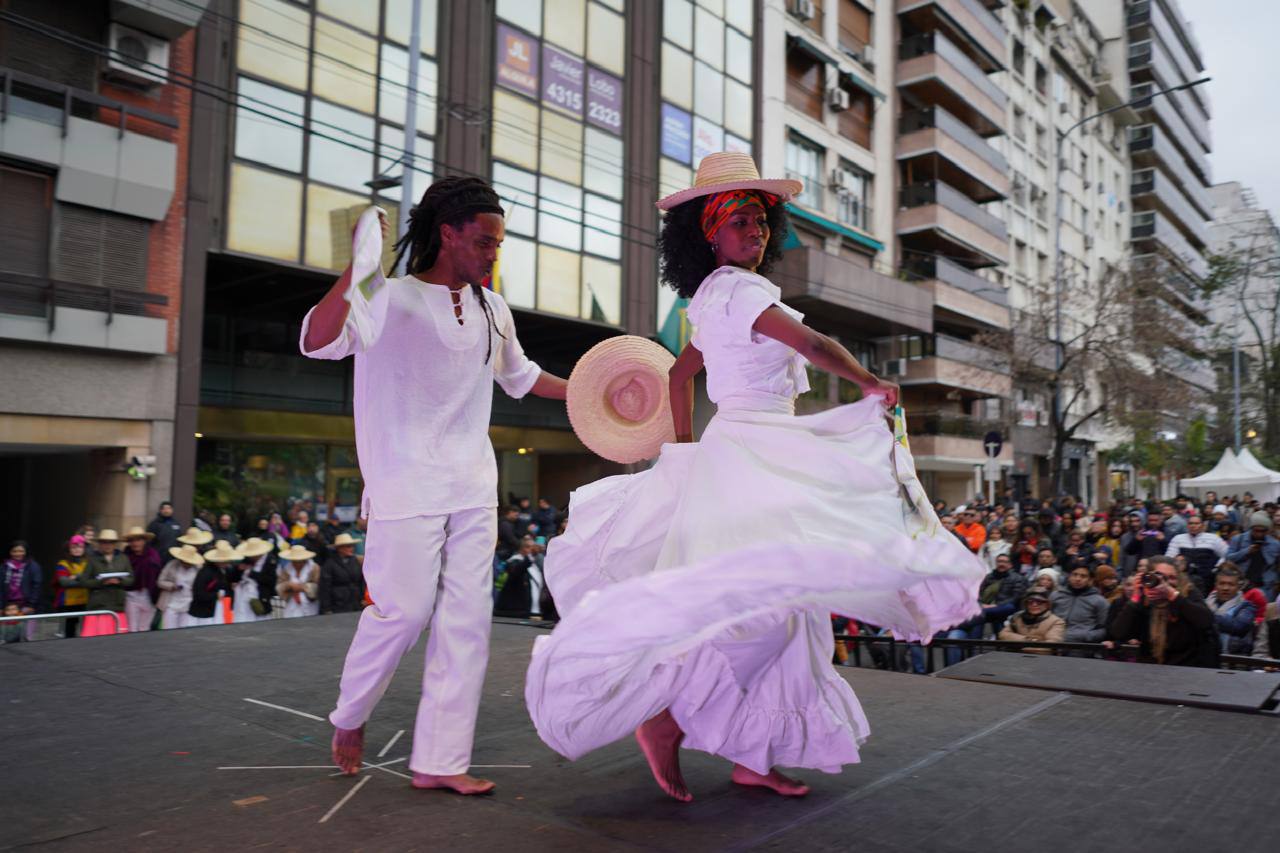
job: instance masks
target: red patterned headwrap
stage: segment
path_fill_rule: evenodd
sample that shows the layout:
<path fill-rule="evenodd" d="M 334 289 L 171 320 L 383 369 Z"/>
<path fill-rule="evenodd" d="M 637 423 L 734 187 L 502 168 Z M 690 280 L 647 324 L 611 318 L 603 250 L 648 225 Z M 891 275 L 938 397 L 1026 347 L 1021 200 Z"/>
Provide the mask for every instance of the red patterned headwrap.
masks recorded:
<path fill-rule="evenodd" d="M 704 235 L 708 241 L 712 241 L 717 233 L 737 210 L 750 204 L 757 204 L 766 209 L 778 203 L 778 196 L 759 190 L 735 189 L 709 195 L 705 200 L 701 218 L 701 225 Z"/>

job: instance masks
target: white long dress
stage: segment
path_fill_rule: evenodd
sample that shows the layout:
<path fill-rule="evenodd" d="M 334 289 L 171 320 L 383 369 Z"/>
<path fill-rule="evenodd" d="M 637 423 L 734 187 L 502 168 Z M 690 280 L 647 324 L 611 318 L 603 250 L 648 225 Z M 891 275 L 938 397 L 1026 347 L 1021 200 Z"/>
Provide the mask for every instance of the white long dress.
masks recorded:
<path fill-rule="evenodd" d="M 629 735 L 642 722 L 668 707 L 686 735 L 684 746 L 714 753 L 764 774 L 775 766 L 818 768 L 831 773 L 856 760 L 869 726 L 852 689 L 833 669 L 832 612 L 891 629 L 900 639 L 925 640 L 977 613 L 977 589 L 986 569 L 959 541 L 941 527 L 917 478 L 906 442 L 888 426 L 882 399 L 871 398 L 811 415 L 794 415 L 794 397 L 808 389 L 803 359 L 787 346 L 751 331 L 756 317 L 773 304 L 799 319 L 767 278 L 726 266 L 705 279 L 688 308 L 694 343 L 704 354 L 709 395 L 719 408 L 698 443 L 664 445 L 654 466 L 641 473 L 608 477 L 573 492 L 566 533 L 550 541 L 544 573 L 563 618 L 556 630 L 536 641 L 526 684 L 526 702 L 541 738 L 570 759 Z"/>
<path fill-rule="evenodd" d="M 318 581 L 318 569 L 315 562 L 309 560 L 300 572 L 291 561 L 281 561 L 277 570 L 279 582 L 302 583 L 315 587 Z M 285 601 L 283 613 L 283 618 L 291 618 L 318 615 L 320 607 L 318 598 L 312 598 L 302 592 L 293 592 L 284 596 Z"/>
<path fill-rule="evenodd" d="M 258 580 L 269 556 L 265 554 L 257 558 L 250 571 L 245 571 L 236 585 L 233 603 L 233 619 L 234 623 L 252 622 L 271 618 L 270 613 L 260 616 L 254 612 L 250 602 L 260 596 Z"/>

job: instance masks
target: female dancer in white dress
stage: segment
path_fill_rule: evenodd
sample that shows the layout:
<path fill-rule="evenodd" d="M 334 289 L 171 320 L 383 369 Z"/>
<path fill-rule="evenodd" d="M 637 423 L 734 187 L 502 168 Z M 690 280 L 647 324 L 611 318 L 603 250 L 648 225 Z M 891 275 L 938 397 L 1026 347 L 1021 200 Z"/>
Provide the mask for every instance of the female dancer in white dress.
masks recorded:
<path fill-rule="evenodd" d="M 956 538 L 942 529 L 919 484 L 907 446 L 886 424 L 886 404 L 895 405 L 898 388 L 871 375 L 837 342 L 804 326 L 800 313 L 779 302 L 780 290 L 760 274 L 779 254 L 787 223 L 782 202 L 801 189 L 797 181 L 761 180 L 747 155 L 713 154 L 702 162 L 695 187 L 658 202 L 668 212 L 659 243 L 664 281 L 687 297 L 694 336 L 669 372 L 677 445 L 665 444 L 655 465 L 642 473 L 607 478 L 574 491 L 566 533 L 550 542 L 544 573 L 564 619 L 550 636 L 539 638 L 530 665 L 525 697 L 538 732 L 548 744 L 571 759 L 634 732 L 659 785 L 676 800 L 692 799 L 679 770 L 681 744 L 734 761 L 732 781 L 800 796 L 809 789 L 775 768 L 806 767 L 833 773 L 858 759 L 858 746 L 870 732 L 853 690 L 833 669 L 832 611 L 892 629 L 899 638 L 920 641 L 973 615 L 984 567 Z M 794 415 L 794 397 L 808 389 L 804 361 L 860 385 L 864 400 L 807 416 Z M 692 378 L 706 365 L 708 393 L 718 410 L 698 443 L 692 443 Z"/>

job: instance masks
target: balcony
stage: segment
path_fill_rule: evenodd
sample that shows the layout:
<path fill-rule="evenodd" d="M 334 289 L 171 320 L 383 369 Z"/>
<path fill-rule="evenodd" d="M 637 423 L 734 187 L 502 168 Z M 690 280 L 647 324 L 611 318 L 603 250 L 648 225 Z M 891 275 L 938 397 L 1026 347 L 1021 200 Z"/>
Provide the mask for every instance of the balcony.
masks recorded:
<path fill-rule="evenodd" d="M 166 352 L 168 320 L 148 315 L 148 306 L 162 306 L 168 303 L 167 297 L 139 290 L 56 281 L 9 273 L 0 273 L 0 339 L 101 349 L 138 354 L 162 354 Z"/>
<path fill-rule="evenodd" d="M 1212 219 L 1213 207 L 1209 195 L 1202 181 L 1188 166 L 1183 156 L 1169 140 L 1166 131 L 1158 125 L 1149 124 L 1128 128 L 1129 148 L 1135 168 L 1160 167 L 1170 174 L 1203 219 Z"/>
<path fill-rule="evenodd" d="M 1182 116 L 1169 100 L 1169 96 L 1164 95 L 1151 98 L 1144 103 L 1134 106 L 1145 122 L 1157 121 L 1168 132 L 1170 139 L 1183 154 L 1191 168 L 1208 184 L 1211 176 L 1206 150 L 1193 135 Z M 1133 85 L 1131 93 L 1134 99 L 1142 98 L 1153 90 L 1150 83 Z"/>
<path fill-rule="evenodd" d="M 1004 425 L 997 421 L 981 419 L 955 412 L 937 411 L 915 411 L 907 409 L 907 423 L 910 446 L 913 458 L 922 470 L 972 472 L 973 466 L 984 463 L 987 458 L 982 438 L 990 431 L 1005 433 Z M 1013 463 L 1013 441 L 1006 441 L 997 459 L 1004 467 Z"/>
<path fill-rule="evenodd" d="M 1005 264 L 1008 257 L 1008 234 L 1003 222 L 954 188 L 940 181 L 927 181 L 903 186 L 900 191 L 896 228 L 898 235 L 913 248 L 943 255 L 963 257 L 973 268 Z"/>
<path fill-rule="evenodd" d="M 1147 168 L 1133 171 L 1130 194 L 1135 213 L 1146 210 L 1158 210 L 1180 229 L 1194 249 L 1204 250 L 1207 246 L 1209 238 L 1209 226 L 1206 220 L 1188 201 L 1181 188 L 1160 168 Z"/>
<path fill-rule="evenodd" d="M 1134 256 L 1149 255 L 1163 256 L 1177 262 L 1186 273 L 1201 281 L 1208 276 L 1209 266 L 1203 255 L 1194 249 L 1186 239 L 1159 211 L 1149 210 L 1132 214 L 1131 239 Z"/>
<path fill-rule="evenodd" d="M 1012 323 L 1006 293 L 1001 287 L 944 258 L 925 257 L 913 260 L 910 272 L 921 279 L 920 284 L 933 292 L 936 311 L 952 325 L 970 325 L 977 330 L 995 328 L 1008 329 Z"/>
<path fill-rule="evenodd" d="M 1139 0 L 1130 4 L 1127 13 L 1128 40 L 1133 43 L 1158 37 L 1170 55 L 1172 62 L 1184 79 L 1191 80 L 1203 73 L 1204 68 L 1198 57 L 1191 54 L 1177 33 L 1186 31 L 1177 28 L 1170 22 L 1162 6 L 1149 0 Z M 1207 91 L 1202 87 L 1191 91 L 1192 97 L 1198 101 L 1203 112 L 1207 115 L 1210 110 L 1210 103 Z"/>
<path fill-rule="evenodd" d="M 863 335 L 872 336 L 883 334 L 887 323 L 923 332 L 932 332 L 933 299 L 928 290 L 916 284 L 881 274 L 867 267 L 815 248 L 799 247 L 785 251 L 775 275 L 785 301 L 811 316 Z"/>
<path fill-rule="evenodd" d="M 1007 397 L 1013 392 L 1008 357 L 996 350 L 942 334 L 935 334 L 923 341 L 925 356 L 908 360 L 906 373 L 894 378 L 904 388 L 933 386 L 960 391 L 968 398 Z"/>
<path fill-rule="evenodd" d="M 0 66 L 0 155 L 57 169 L 55 197 L 59 200 L 157 221 L 165 218 L 175 189 L 177 169 L 177 146 L 167 138 L 178 123 L 172 118 Z"/>
<path fill-rule="evenodd" d="M 985 138 L 1003 133 L 1007 96 L 973 61 L 939 31 L 912 36 L 900 42 L 897 78 L 899 89 L 919 105 L 939 104 Z"/>
<path fill-rule="evenodd" d="M 987 73 L 1004 70 L 1007 54 L 1006 43 L 1007 31 L 998 18 L 977 0 L 897 0 L 897 11 L 901 19 L 920 31 L 945 30 L 950 39 Z"/>
<path fill-rule="evenodd" d="M 1129 45 L 1128 66 L 1131 78 L 1136 85 L 1151 83 L 1158 89 L 1167 89 L 1196 78 L 1182 76 L 1175 67 L 1162 42 L 1158 40 L 1150 40 Z M 1208 118 L 1202 105 L 1195 101 L 1192 90 L 1183 90 L 1160 96 L 1170 101 L 1197 142 L 1207 151 L 1211 148 Z"/>
<path fill-rule="evenodd" d="M 1009 168 L 1005 158 L 967 125 L 939 106 L 905 112 L 899 117 L 897 155 L 899 161 L 913 161 L 909 169 L 919 163 L 925 173 L 940 178 L 981 203 L 1007 197 L 1009 190 Z"/>

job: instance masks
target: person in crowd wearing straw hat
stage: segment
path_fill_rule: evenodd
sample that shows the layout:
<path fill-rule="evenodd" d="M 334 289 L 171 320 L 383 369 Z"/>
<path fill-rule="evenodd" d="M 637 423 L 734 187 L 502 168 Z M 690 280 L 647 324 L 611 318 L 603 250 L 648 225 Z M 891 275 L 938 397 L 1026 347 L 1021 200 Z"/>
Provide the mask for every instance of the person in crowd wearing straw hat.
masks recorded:
<path fill-rule="evenodd" d="M 497 469 L 488 431 L 495 380 L 513 398 L 529 394 L 562 401 L 567 383 L 528 359 L 519 343 L 511 311 L 499 294 L 485 287 L 505 235 L 501 199 L 487 183 L 477 178 L 450 177 L 434 182 L 411 212 L 408 230 L 397 244 L 396 263 L 406 257 L 408 275 L 385 281 L 380 268 L 379 214 L 370 209 L 358 221 L 353 239 L 353 263 L 303 321 L 300 345 L 304 355 L 331 360 L 355 355 L 355 418 L 357 447 L 365 484 L 362 513 L 370 518 L 363 573 L 374 605 L 364 611 L 345 662 L 335 711 L 334 762 L 350 775 L 360 770 L 365 725 L 404 654 L 429 627 L 423 690 L 409 764 L 415 786 L 478 794 L 493 790 L 493 783 L 468 775 L 475 724 L 487 661 L 496 521 Z"/>
<path fill-rule="evenodd" d="M 185 543 L 169 549 L 170 560 L 162 570 L 156 586 L 161 590 L 157 606 L 161 613 L 161 629 L 169 629 L 190 627 L 195 623 L 189 613 L 193 597 L 192 593 L 198 571 L 205 563 L 196 545 Z"/>
<path fill-rule="evenodd" d="M 257 621 L 271 617 L 271 598 L 274 593 L 276 582 L 275 548 L 272 542 L 259 537 L 249 537 L 241 542 L 238 548 L 241 558 L 238 578 L 234 584 L 233 595 L 233 621 L 237 623 Z"/>
<path fill-rule="evenodd" d="M 316 554 L 300 545 L 293 545 L 279 553 L 280 562 L 277 572 L 277 593 L 285 602 L 283 617 L 290 618 L 317 615 L 320 611 L 318 599 L 319 593 L 320 570 L 314 561 Z"/>
<path fill-rule="evenodd" d="M 188 612 L 193 626 L 225 624 L 221 600 L 231 592 L 231 582 L 228 571 L 232 564 L 238 564 L 242 558 L 240 553 L 227 539 L 216 539 L 208 550 L 203 553 L 205 563 L 197 572 L 192 588 L 192 599 Z"/>
<path fill-rule="evenodd" d="M 799 797 L 808 786 L 779 772 L 781 766 L 836 772 L 855 761 L 869 728 L 855 695 L 833 668 L 832 613 L 890 629 L 902 640 L 921 642 L 974 615 L 984 567 L 962 542 L 943 529 L 916 476 L 900 411 L 888 422 L 899 389 L 869 373 L 842 345 L 806 326 L 765 275 L 779 256 L 788 225 L 783 203 L 802 189 L 798 180 L 762 179 L 747 154 L 718 153 L 702 159 L 694 186 L 657 202 L 666 213 L 658 243 L 663 281 L 686 298 L 694 336 L 673 364 L 634 341 L 606 341 L 581 358 L 569 380 L 570 421 L 586 445 L 618 462 L 659 457 L 649 470 L 594 482 L 571 494 L 568 528 L 550 544 L 543 569 L 562 616 L 556 631 L 537 639 L 526 683 L 526 702 L 541 738 L 570 759 L 634 732 L 659 786 L 677 800 L 691 800 L 677 759 L 681 745 L 714 753 L 733 762 L 732 781 Z M 793 399 L 807 390 L 806 363 L 858 385 L 865 399 L 814 414 L 796 417 Z M 695 444 L 692 423 L 692 379 L 704 368 L 716 414 Z M 669 411 L 670 422 L 659 424 L 653 414 Z"/>
<path fill-rule="evenodd" d="M 356 539 L 346 532 L 336 534 L 332 544 L 332 551 L 321 567 L 319 586 L 319 606 L 321 614 L 359 612 L 363 606 L 364 582 L 360 563 L 355 556 Z"/>
<path fill-rule="evenodd" d="M 163 564 L 160 555 L 150 544 L 156 535 L 138 526 L 133 526 L 126 533 L 124 537 L 126 543 L 125 554 L 131 565 L 134 578 L 133 582 L 126 590 L 126 609 L 131 632 L 150 631 L 156 612 L 156 603 L 159 593 L 157 583 Z"/>
<path fill-rule="evenodd" d="M 114 529 L 103 528 L 97 535 L 94 549 L 89 555 L 86 570 L 79 575 L 76 585 L 89 589 L 87 604 L 88 611 L 103 610 L 116 612 L 118 620 L 106 615 L 90 615 L 83 617 L 81 636 L 87 637 L 129 632 L 129 624 L 126 608 L 126 592 L 135 582 L 129 558 L 116 550 L 120 538 Z"/>
<path fill-rule="evenodd" d="M 202 550 L 212 542 L 214 538 L 212 532 L 203 530 L 195 526 L 189 528 L 184 535 L 178 537 L 176 541 L 182 545 L 189 545 Z"/>

